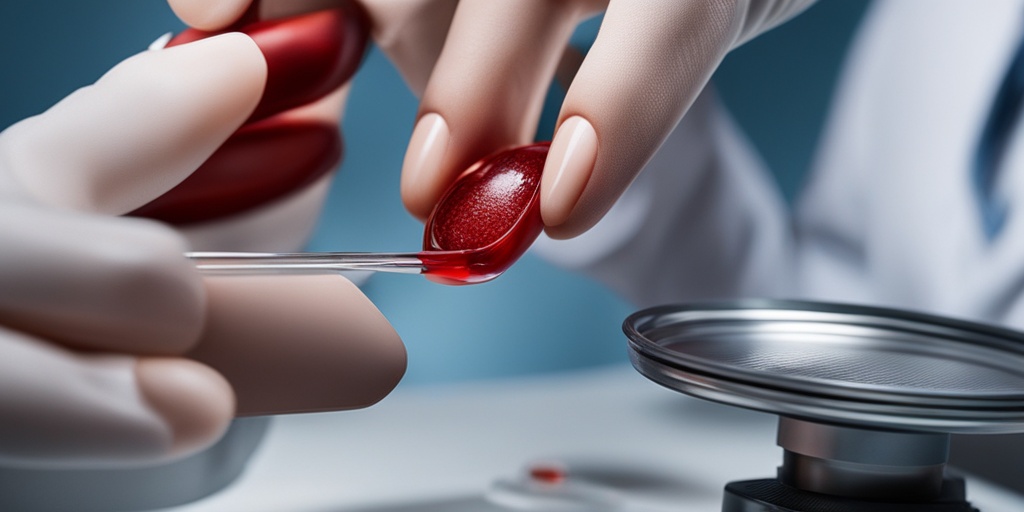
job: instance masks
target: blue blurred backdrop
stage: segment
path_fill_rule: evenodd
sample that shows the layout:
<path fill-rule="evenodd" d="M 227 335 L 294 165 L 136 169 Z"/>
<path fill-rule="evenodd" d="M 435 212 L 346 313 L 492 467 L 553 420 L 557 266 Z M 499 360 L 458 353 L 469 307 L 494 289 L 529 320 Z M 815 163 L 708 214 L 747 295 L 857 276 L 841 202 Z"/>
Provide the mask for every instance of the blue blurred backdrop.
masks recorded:
<path fill-rule="evenodd" d="M 376 276 L 365 289 L 403 337 L 409 349 L 409 370 L 403 385 L 499 377 L 625 362 L 624 342 L 619 325 L 632 308 L 593 282 L 558 270 L 528 255 L 504 276 L 488 284 L 453 289 L 410 276 Z M 780 188 L 788 199 L 796 195 L 813 153 L 845 47 L 869 1 L 865 0 L 823 0 L 800 18 L 732 52 L 714 79 L 723 97 L 777 176 Z M 184 28 L 162 0 L 102 0 L 86 2 L 39 0 L 31 2 L 0 2 L 0 129 L 43 110 L 75 89 L 92 82 L 120 60 L 143 49 L 160 34 Z M 321 221 L 310 245 L 311 250 L 401 251 L 418 249 L 423 228 L 403 210 L 398 194 L 398 174 L 416 110 L 416 102 L 385 58 L 373 49 L 356 77 L 344 124 L 346 155 Z M 573 40 L 582 44 L 596 32 L 597 19 L 582 26 Z"/>

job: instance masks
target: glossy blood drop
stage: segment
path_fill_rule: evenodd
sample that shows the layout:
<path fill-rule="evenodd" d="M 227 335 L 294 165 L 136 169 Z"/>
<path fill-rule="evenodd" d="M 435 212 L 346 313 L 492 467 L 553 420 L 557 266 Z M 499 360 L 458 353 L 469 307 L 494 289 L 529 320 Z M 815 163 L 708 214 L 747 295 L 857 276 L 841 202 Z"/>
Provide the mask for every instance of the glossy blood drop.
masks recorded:
<path fill-rule="evenodd" d="M 312 122 L 301 123 L 274 118 L 244 126 L 229 138 L 203 165 L 176 187 L 130 214 L 180 225 L 209 221 L 245 212 L 309 186 L 336 167 L 343 154 L 342 138 L 336 126 Z"/>
<path fill-rule="evenodd" d="M 547 144 L 539 144 L 503 151 L 486 158 L 457 180 L 447 191 L 431 214 L 425 239 L 425 249 L 453 251 L 485 248 L 503 238 L 524 216 L 529 217 L 531 208 L 539 210 L 537 195 L 544 163 L 548 148 Z M 532 227 L 528 225 L 519 229 Z"/>
<path fill-rule="evenodd" d="M 477 163 L 457 179 L 444 194 L 428 220 L 424 238 L 427 272 L 445 276 L 462 283 L 487 281 L 503 272 L 521 257 L 543 230 L 543 223 L 540 215 L 539 194 L 542 171 L 550 144 L 545 142 L 506 150 L 492 155 Z M 429 258 L 430 251 L 469 251 L 464 258 L 452 258 L 435 261 Z"/>
<path fill-rule="evenodd" d="M 193 29 L 186 30 L 174 37 L 167 46 L 176 46 L 226 32 L 239 31 L 249 35 L 260 49 L 267 61 L 268 75 L 263 95 L 250 120 L 258 120 L 314 101 L 337 89 L 353 76 L 367 49 L 370 23 L 368 16 L 356 2 L 346 2 L 341 7 L 277 20 L 253 21 L 253 9 L 236 24 L 222 31 L 210 32 Z"/>
<path fill-rule="evenodd" d="M 268 74 L 263 94 L 247 123 L 235 133 L 192 175 L 162 196 L 130 214 L 152 218 L 179 225 L 213 220 L 247 211 L 293 193 L 311 184 L 336 167 L 342 156 L 341 138 L 337 127 L 313 121 L 303 121 L 276 114 L 317 100 L 338 88 L 353 75 L 366 49 L 369 32 L 369 18 L 356 2 L 346 2 L 335 8 L 282 19 L 262 21 L 257 19 L 260 3 L 256 0 L 239 21 L 222 31 L 212 32 L 188 29 L 174 37 L 166 46 L 172 47 L 231 31 L 240 31 L 251 36 L 267 60 Z"/>

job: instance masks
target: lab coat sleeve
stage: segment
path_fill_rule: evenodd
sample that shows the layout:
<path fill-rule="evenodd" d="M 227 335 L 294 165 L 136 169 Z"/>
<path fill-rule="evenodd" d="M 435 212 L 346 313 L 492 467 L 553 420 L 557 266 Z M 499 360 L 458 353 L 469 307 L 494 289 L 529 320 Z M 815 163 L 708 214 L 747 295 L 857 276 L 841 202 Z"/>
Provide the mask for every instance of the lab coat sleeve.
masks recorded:
<path fill-rule="evenodd" d="M 894 307 L 1021 328 L 1024 324 L 1024 217 L 1013 206 L 1024 200 L 1024 133 L 1018 128 L 1012 138 L 1000 172 L 999 190 L 1011 210 L 1000 237 L 987 239 L 971 174 L 977 145 L 996 92 L 1020 39 L 1020 5 L 996 4 L 982 9 L 955 1 L 896 0 L 874 3 L 867 13 L 847 57 L 817 157 L 796 211 L 801 298 Z M 921 17 L 923 7 L 930 15 Z"/>
<path fill-rule="evenodd" d="M 602 282 L 638 306 L 740 297 L 788 297 L 794 285 L 793 237 L 787 208 L 775 183 L 710 88 L 704 92 L 618 203 L 594 229 L 573 240 L 559 241 L 543 238 L 535 245 L 535 252 L 557 265 L 583 273 Z"/>

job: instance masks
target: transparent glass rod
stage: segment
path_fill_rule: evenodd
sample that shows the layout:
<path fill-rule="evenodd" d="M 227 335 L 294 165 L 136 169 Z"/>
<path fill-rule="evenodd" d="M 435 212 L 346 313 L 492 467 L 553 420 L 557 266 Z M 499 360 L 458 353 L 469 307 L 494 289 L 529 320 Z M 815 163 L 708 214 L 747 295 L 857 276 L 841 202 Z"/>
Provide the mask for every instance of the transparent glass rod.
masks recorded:
<path fill-rule="evenodd" d="M 424 263 L 418 253 L 357 253 L 335 252 L 311 253 L 264 253 L 242 252 L 189 252 L 184 255 L 192 260 L 203 274 L 318 274 L 349 270 L 374 271 L 413 274 L 419 274 L 425 272 Z"/>

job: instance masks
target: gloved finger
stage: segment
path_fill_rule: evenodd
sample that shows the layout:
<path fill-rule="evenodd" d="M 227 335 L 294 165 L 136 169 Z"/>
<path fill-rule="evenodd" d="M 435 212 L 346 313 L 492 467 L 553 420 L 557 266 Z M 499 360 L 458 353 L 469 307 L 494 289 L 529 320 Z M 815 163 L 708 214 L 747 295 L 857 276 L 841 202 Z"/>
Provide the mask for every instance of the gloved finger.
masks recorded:
<path fill-rule="evenodd" d="M 401 194 L 407 210 L 421 219 L 426 218 L 448 184 L 464 169 L 480 158 L 498 149 L 527 142 L 532 139 L 543 104 L 543 100 L 565 46 L 577 22 L 586 13 L 581 2 L 523 2 L 515 0 L 465 0 L 459 4 L 443 50 L 421 101 L 419 117 L 408 147 L 402 171 Z"/>
<path fill-rule="evenodd" d="M 340 276 L 299 276 L 284 278 L 279 276 L 245 277 L 206 277 L 209 306 L 206 328 L 199 343 L 186 355 L 211 366 L 227 378 L 236 393 L 238 415 L 248 415 L 349 409 L 369 406 L 387 395 L 397 384 L 405 371 L 406 355 L 401 339 L 380 312 L 352 283 Z"/>
<path fill-rule="evenodd" d="M 192 27 L 202 30 L 220 30 L 239 20 L 250 7 L 254 0 L 220 0 L 212 2 L 207 0 L 168 0 L 171 9 L 183 22 Z"/>
<path fill-rule="evenodd" d="M 181 354 L 199 339 L 205 315 L 205 295 L 200 277 L 191 264 L 181 255 L 187 246 L 180 236 L 167 227 L 150 221 L 117 218 L 42 208 L 34 205 L 0 203 L 0 300 L 0 324 L 76 348 L 135 354 Z"/>
<path fill-rule="evenodd" d="M 22 121 L 0 134 L 0 154 L 5 155 L 0 174 L 7 174 L 9 194 L 27 196 L 40 203 L 109 214 L 122 214 L 141 206 L 182 181 L 204 162 L 250 115 L 262 95 L 267 72 L 266 63 L 258 47 L 244 34 L 226 34 L 191 45 L 139 54 L 117 65 L 95 84 L 75 92 L 44 113 Z"/>
<path fill-rule="evenodd" d="M 599 35 L 578 72 L 565 98 L 542 179 L 541 210 L 547 233 L 554 238 L 569 238 L 579 235 L 597 223 L 627 187 L 668 136 L 700 92 L 728 50 L 741 41 L 806 7 L 808 2 L 799 0 L 778 2 L 733 2 L 729 1 L 681 2 L 670 0 L 645 0 L 640 7 L 635 1 L 612 0 L 605 15 Z"/>
<path fill-rule="evenodd" d="M 316 11 L 334 8 L 350 2 L 352 0 L 220 0 L 213 2 L 206 0 L 168 0 L 170 7 L 182 21 L 193 28 L 209 31 L 222 30 L 246 18 L 251 21 L 278 19 Z"/>
<path fill-rule="evenodd" d="M 395 66 L 415 96 L 422 96 L 429 78 L 443 48 L 459 0 L 361 0 L 371 19 L 373 40 Z"/>
<path fill-rule="evenodd" d="M 548 234 L 557 238 L 573 237 L 588 229 L 607 211 L 665 139 L 704 86 L 730 46 L 735 33 L 732 12 L 725 12 L 724 2 L 676 2 L 669 0 L 649 0 L 639 10 L 635 4 L 613 0 L 606 13 L 598 37 L 578 72 L 566 96 L 542 181 L 541 210 Z"/>
<path fill-rule="evenodd" d="M 133 357 L 74 353 L 32 337 L 0 327 L 0 407 L 0 465 L 34 468 L 87 468 L 135 465 L 180 457 L 197 451 L 212 443 L 224 432 L 232 416 L 233 400 L 231 389 L 216 372 L 196 362 L 182 359 L 137 359 Z"/>
<path fill-rule="evenodd" d="M 267 63 L 267 79 L 262 97 L 249 121 L 256 121 L 295 107 L 307 104 L 328 94 L 347 82 L 356 71 L 365 53 L 370 33 L 368 16 L 356 3 L 346 2 L 339 7 L 284 19 L 257 22 L 244 20 L 230 26 L 226 30 L 242 32 L 250 36 L 260 49 Z M 190 29 L 175 36 L 166 44 L 168 48 L 204 39 L 220 33 Z"/>

